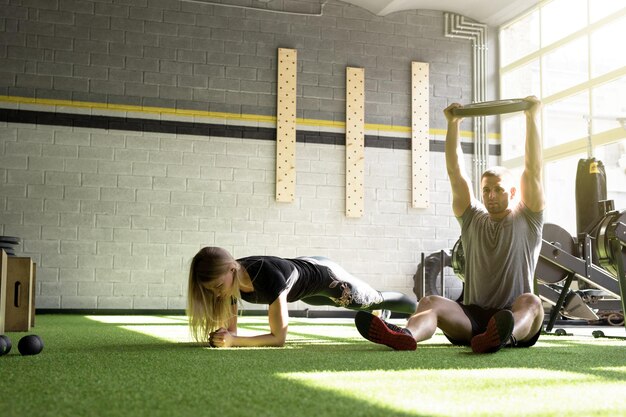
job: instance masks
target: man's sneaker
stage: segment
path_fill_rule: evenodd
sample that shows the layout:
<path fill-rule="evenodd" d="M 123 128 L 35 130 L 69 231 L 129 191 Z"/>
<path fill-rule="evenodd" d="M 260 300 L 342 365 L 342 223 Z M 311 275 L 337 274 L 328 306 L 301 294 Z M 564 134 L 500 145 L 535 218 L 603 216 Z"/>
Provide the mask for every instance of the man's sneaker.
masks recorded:
<path fill-rule="evenodd" d="M 493 315 L 489 321 L 485 332 L 474 336 L 471 340 L 471 346 L 474 353 L 492 353 L 496 352 L 506 345 L 510 341 L 514 325 L 514 320 L 511 311 L 507 310 L 501 310 Z"/>
<path fill-rule="evenodd" d="M 397 350 L 415 350 L 417 345 L 415 340 L 409 330 L 384 321 L 368 312 L 358 311 L 355 317 L 355 324 L 359 332 L 363 337 L 372 342 L 385 345 Z"/>

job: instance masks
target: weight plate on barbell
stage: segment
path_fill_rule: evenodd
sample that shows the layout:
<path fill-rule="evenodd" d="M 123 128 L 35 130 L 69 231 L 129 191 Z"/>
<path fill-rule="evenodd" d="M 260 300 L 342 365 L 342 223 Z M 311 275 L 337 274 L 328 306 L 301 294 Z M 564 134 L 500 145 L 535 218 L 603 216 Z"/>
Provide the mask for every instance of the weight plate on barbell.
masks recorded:
<path fill-rule="evenodd" d="M 572 236 L 563 228 L 555 224 L 549 223 L 545 223 L 543 227 L 542 236 L 543 240 L 557 247 L 562 251 L 574 256 L 578 256 L 578 251 L 577 246 Z M 562 268 L 547 260 L 540 256 L 535 271 L 535 279 L 542 283 L 549 284 L 554 284 L 566 279 L 568 272 Z"/>
<path fill-rule="evenodd" d="M 601 266 L 612 274 L 618 276 L 618 269 L 617 265 L 619 261 L 616 257 L 621 255 L 612 253 L 610 239 L 618 239 L 623 240 L 616 236 L 616 229 L 618 224 L 622 223 L 626 224 L 626 211 L 620 212 L 611 212 L 606 214 L 592 230 L 591 234 L 596 240 L 595 251 L 597 255 L 598 261 Z M 626 247 L 621 245 L 622 253 L 626 253 Z"/>
<path fill-rule="evenodd" d="M 451 265 L 455 274 L 462 280 L 464 281 L 465 267 L 465 261 L 464 252 L 461 239 L 459 238 L 455 243 L 452 249 L 451 256 Z"/>
<path fill-rule="evenodd" d="M 21 240 L 19 237 L 5 236 L 0 236 L 0 242 L 8 243 L 13 244 L 19 244 Z"/>

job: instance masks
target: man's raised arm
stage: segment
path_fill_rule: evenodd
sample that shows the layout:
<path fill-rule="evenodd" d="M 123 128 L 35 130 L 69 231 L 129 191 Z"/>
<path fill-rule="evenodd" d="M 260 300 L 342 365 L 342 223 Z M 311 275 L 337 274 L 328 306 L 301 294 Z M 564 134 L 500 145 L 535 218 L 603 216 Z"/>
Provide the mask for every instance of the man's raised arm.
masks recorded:
<path fill-rule="evenodd" d="M 452 206 L 455 217 L 460 217 L 470 205 L 473 195 L 471 188 L 471 181 L 466 173 L 463 153 L 461 148 L 460 133 L 459 131 L 462 118 L 453 115 L 452 110 L 462 105 L 455 103 L 445 108 L 444 113 L 448 122 L 448 127 L 446 136 L 445 149 L 446 165 L 452 191 Z"/>
<path fill-rule="evenodd" d="M 542 153 L 542 142 L 538 124 L 538 118 L 541 107 L 541 103 L 535 96 L 530 96 L 524 99 L 532 104 L 525 112 L 526 120 L 526 134 L 524 166 L 524 170 L 522 174 L 520 188 L 522 201 L 532 212 L 538 212 L 544 209 L 545 203 L 542 180 L 543 182 L 542 173 L 543 162 Z"/>

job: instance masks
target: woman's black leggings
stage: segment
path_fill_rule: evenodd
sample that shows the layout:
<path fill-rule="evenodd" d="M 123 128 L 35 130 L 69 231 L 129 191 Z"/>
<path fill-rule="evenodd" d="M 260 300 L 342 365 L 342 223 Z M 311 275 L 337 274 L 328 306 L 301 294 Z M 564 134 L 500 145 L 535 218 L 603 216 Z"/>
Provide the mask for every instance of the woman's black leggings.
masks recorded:
<path fill-rule="evenodd" d="M 303 298 L 301 301 L 311 305 L 318 305 L 342 307 L 355 310 L 364 310 L 369 311 L 383 309 L 411 315 L 415 313 L 417 305 L 416 301 L 401 292 L 379 292 L 366 283 L 351 275 L 339 265 L 329 259 L 321 257 L 305 257 L 306 260 L 325 266 L 329 269 L 331 279 L 328 286 L 317 294 Z"/>
<path fill-rule="evenodd" d="M 398 292 L 378 292 L 382 298 L 382 302 L 365 305 L 354 303 L 350 303 L 346 305 L 341 305 L 334 301 L 333 297 L 329 297 L 320 295 L 303 298 L 301 301 L 311 305 L 322 306 L 326 306 L 343 307 L 354 310 L 362 310 L 369 311 L 382 309 L 411 315 L 415 313 L 417 307 L 417 303 L 409 297 L 402 293 Z"/>

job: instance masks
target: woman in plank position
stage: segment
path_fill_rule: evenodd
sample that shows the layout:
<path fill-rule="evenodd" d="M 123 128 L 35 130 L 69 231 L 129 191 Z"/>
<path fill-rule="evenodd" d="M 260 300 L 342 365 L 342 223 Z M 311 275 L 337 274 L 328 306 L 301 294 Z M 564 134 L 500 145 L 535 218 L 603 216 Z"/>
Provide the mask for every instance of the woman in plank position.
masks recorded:
<path fill-rule="evenodd" d="M 225 249 L 217 247 L 205 247 L 196 254 L 191 262 L 188 293 L 188 315 L 193 338 L 214 347 L 255 346 L 283 346 L 286 339 L 289 319 L 287 303 L 300 300 L 311 305 L 324 305 L 369 311 L 382 309 L 410 315 L 415 312 L 416 302 L 400 292 L 378 292 L 364 282 L 354 277 L 333 261 L 322 257 L 304 257 L 288 259 L 271 256 L 253 256 L 236 259 Z M 237 301 L 241 299 L 253 303 L 270 305 L 268 312 L 270 333 L 254 336 L 237 336 Z"/>

